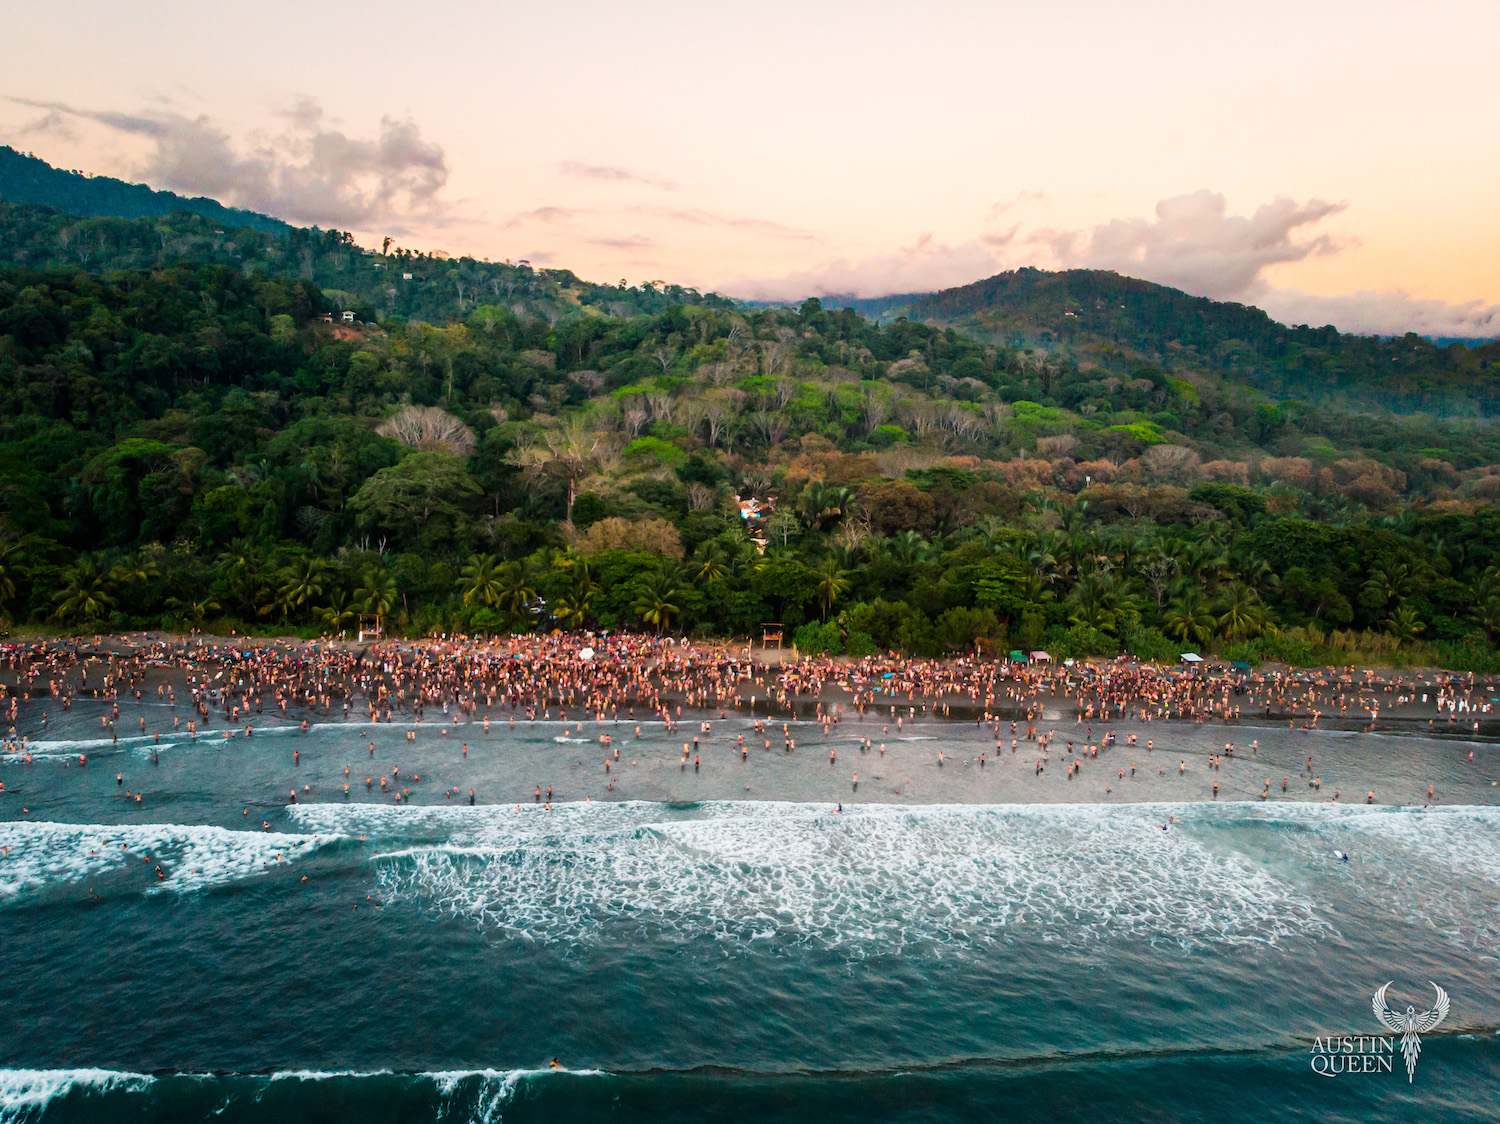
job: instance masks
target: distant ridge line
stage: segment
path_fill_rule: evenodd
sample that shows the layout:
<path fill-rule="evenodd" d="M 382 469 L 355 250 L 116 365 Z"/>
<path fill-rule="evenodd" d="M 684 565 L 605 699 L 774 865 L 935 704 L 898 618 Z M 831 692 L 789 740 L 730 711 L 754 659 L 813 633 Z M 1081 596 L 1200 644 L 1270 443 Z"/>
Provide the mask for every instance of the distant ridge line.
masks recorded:
<path fill-rule="evenodd" d="M 0 144 L 0 198 L 16 204 L 44 205 L 81 216 L 155 217 L 185 210 L 231 227 L 248 227 L 278 235 L 294 228 L 285 221 L 256 212 L 229 207 L 208 197 L 188 197 L 107 176 L 90 176 L 53 167 L 41 159 Z"/>

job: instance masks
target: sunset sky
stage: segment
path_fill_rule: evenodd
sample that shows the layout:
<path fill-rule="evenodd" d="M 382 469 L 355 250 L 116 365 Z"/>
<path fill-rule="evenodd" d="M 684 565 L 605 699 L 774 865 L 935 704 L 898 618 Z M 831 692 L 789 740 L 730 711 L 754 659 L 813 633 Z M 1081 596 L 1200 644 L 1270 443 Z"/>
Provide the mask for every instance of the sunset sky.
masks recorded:
<path fill-rule="evenodd" d="M 594 281 L 663 279 L 747 297 L 902 293 L 965 283 L 1017 265 L 1107 267 L 1210 296 L 1258 304 L 1280 318 L 1368 331 L 1500 336 L 1500 3 L 1118 3 L 864 3 L 192 4 L 0 1 L 0 140 L 62 166 L 115 175 L 278 215 L 292 222 L 351 229 L 368 245 L 389 234 L 405 246 L 567 267 Z"/>

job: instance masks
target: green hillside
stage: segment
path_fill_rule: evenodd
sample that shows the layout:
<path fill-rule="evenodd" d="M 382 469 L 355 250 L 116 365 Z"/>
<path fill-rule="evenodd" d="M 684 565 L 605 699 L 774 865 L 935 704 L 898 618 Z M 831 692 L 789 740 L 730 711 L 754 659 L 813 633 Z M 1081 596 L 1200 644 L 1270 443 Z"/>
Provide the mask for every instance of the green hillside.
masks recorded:
<path fill-rule="evenodd" d="M 340 632 L 374 617 L 401 634 L 594 626 L 737 636 L 781 620 L 804 651 L 941 653 L 1043 646 L 1061 654 L 1172 657 L 1184 648 L 1315 665 L 1380 659 L 1500 670 L 1500 429 L 1485 419 L 1494 351 L 1364 339 L 1276 325 L 1260 313 L 1105 274 L 1014 274 L 918 300 L 883 324 L 817 302 L 762 310 L 680 288 L 595 286 L 564 270 L 360 248 L 340 232 L 225 227 L 188 211 L 142 218 L 80 217 L 44 206 L 0 203 L 0 615 L 25 628 L 210 627 L 224 631 Z M 1374 399 L 1401 402 L 1410 364 L 1444 410 L 1380 410 Z M 1306 379 L 1299 399 L 1271 392 L 1272 376 Z"/>
<path fill-rule="evenodd" d="M 1500 412 L 1500 342 L 1440 345 L 1412 333 L 1396 339 L 1343 334 L 1331 327 L 1285 326 L 1254 307 L 1191 296 L 1175 289 L 1103 271 L 1081 270 L 1050 272 L 1027 268 L 921 297 L 881 313 L 883 320 L 903 315 L 924 323 L 955 328 L 978 339 L 1016 348 L 1036 347 L 1121 370 L 1143 360 L 1173 371 L 1212 370 L 1280 399 L 1320 400 L 1337 397 L 1354 406 L 1492 416 Z"/>
<path fill-rule="evenodd" d="M 211 264 L 316 282 L 336 312 L 350 311 L 362 322 L 391 316 L 434 323 L 462 316 L 480 304 L 496 304 L 554 322 L 579 310 L 612 315 L 650 314 L 680 303 L 732 308 L 734 301 L 674 285 L 625 287 L 588 283 L 566 270 L 534 269 L 525 263 L 501 263 L 415 252 L 393 245 L 382 254 L 360 247 L 344 232 L 289 227 L 273 233 L 247 226 L 231 227 L 186 210 L 152 218 L 82 217 L 48 206 L 0 203 L 0 264 L 37 269 L 82 268 L 104 275 L 117 270 L 146 270 L 174 263 Z"/>
<path fill-rule="evenodd" d="M 253 212 L 227 207 L 210 198 L 186 197 L 105 176 L 90 176 L 53 167 L 40 159 L 0 144 L 0 200 L 23 204 L 40 204 L 81 216 L 150 217 L 188 211 L 224 226 L 245 226 L 264 231 L 283 232 L 290 228 L 284 221 Z"/>

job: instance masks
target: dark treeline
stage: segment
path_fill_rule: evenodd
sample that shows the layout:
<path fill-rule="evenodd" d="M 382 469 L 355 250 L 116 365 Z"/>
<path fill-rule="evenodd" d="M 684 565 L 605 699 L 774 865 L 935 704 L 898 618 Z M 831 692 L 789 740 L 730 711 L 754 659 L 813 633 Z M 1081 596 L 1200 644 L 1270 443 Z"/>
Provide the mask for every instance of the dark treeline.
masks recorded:
<path fill-rule="evenodd" d="M 431 321 L 386 310 L 317 281 L 338 260 L 370 276 L 465 267 L 397 252 L 369 255 L 336 233 L 224 231 L 198 217 L 80 220 L 39 208 L 5 207 L 0 255 L 15 262 L 45 244 L 44 265 L 0 270 L 0 601 L 13 623 L 45 628 L 196 627 L 314 634 L 376 623 L 406 634 L 591 625 L 741 636 L 780 621 L 806 650 L 939 652 L 1048 647 L 1056 654 L 1172 656 L 1191 647 L 1308 663 L 1381 659 L 1491 668 L 1499 626 L 1500 440 L 1489 426 L 1282 400 L 1226 376 L 1133 360 L 1093 366 L 1066 353 L 1000 345 L 904 319 L 882 325 L 818 304 L 754 311 L 662 285 L 620 289 L 502 263 L 461 297 L 451 275 L 427 283 L 452 314 Z M 65 229 L 95 248 L 64 267 L 56 248 Z"/>

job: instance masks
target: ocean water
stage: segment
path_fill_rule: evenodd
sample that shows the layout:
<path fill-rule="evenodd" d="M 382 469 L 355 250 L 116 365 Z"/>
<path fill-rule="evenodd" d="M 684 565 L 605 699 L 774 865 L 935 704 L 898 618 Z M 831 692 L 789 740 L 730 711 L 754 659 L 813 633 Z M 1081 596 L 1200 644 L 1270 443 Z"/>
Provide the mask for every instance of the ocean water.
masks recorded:
<path fill-rule="evenodd" d="M 1106 749 L 1068 780 L 1065 722 L 1040 775 L 1035 746 L 969 723 L 848 721 L 828 733 L 808 722 L 757 735 L 748 717 L 684 714 L 679 733 L 636 722 L 424 723 L 414 729 L 293 713 L 248 738 L 173 733 L 169 713 L 122 702 L 121 730 L 147 715 L 148 736 L 111 740 L 86 702 L 48 720 L 34 701 L 21 714 L 33 759 L 0 758 L 0 911 L 6 936 L 0 999 L 0 1121 L 1081 1120 L 1493 1120 L 1500 1097 L 1500 750 L 1482 733 L 1114 725 L 1143 743 Z M 1388 980 L 1392 1007 L 1432 1008 L 1438 984 L 1452 1004 L 1408 1078 L 1399 1052 L 1390 1072 L 1315 1074 L 1315 1039 L 1384 1033 L 1370 1003 Z M 1237 754 L 1214 770 L 1207 759 L 1231 739 Z M 620 749 L 606 774 L 601 734 Z"/>

